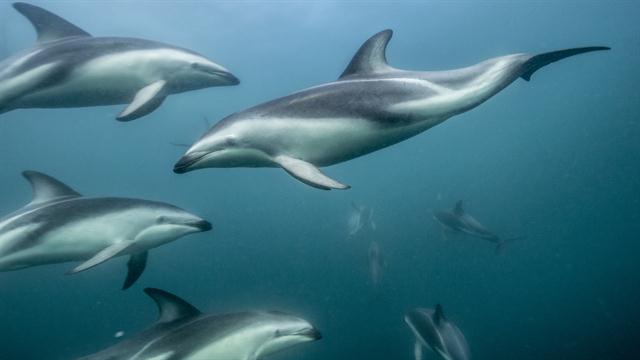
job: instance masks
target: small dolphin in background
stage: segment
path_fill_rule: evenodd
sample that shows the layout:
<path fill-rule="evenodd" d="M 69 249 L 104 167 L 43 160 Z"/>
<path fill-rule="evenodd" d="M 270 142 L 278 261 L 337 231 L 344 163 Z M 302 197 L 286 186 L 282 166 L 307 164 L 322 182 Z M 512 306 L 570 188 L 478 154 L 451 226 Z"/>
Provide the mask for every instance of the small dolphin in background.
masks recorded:
<path fill-rule="evenodd" d="M 344 162 L 398 143 L 426 131 L 453 116 L 467 111 L 481 104 L 520 77 L 528 81 L 537 70 L 549 64 L 570 56 L 593 51 L 610 49 L 606 47 L 583 47 L 550 52 L 536 55 L 516 54 L 494 58 L 466 68 L 447 71 L 408 71 L 393 68 L 387 64 L 385 51 L 392 34 L 392 30 L 385 30 L 368 39 L 360 48 L 338 80 L 320 85 L 270 101 L 231 115 L 218 122 L 196 142 L 188 150 L 174 166 L 174 172 L 183 173 L 198 169 L 216 167 L 279 167 L 301 182 L 320 189 L 347 189 L 351 187 L 324 175 L 319 168 Z"/>
<path fill-rule="evenodd" d="M 94 37 L 85 31 L 54 14 L 39 7 L 25 3 L 17 2 L 12 6 L 32 23 L 38 35 L 37 45 L 0 63 L 0 113 L 20 108 L 61 108 L 129 104 L 116 118 L 121 121 L 129 121 L 147 115 L 159 107 L 168 95 L 215 86 L 237 85 L 240 81 L 226 69 L 201 55 L 192 51 L 161 43 L 142 39 L 111 37 Z"/>
<path fill-rule="evenodd" d="M 387 264 L 381 251 L 379 245 L 377 241 L 372 241 L 369 246 L 368 253 L 368 258 L 369 270 L 371 281 L 374 287 L 377 287 L 380 282 L 382 276 L 382 272 L 384 268 L 386 268 Z"/>
<path fill-rule="evenodd" d="M 279 312 L 244 312 L 221 314 L 204 314 L 190 304 L 175 295 L 159 289 L 148 288 L 143 291 L 155 301 L 159 311 L 159 319 L 155 324 L 145 330 L 102 351 L 77 360 L 257 360 L 274 353 L 299 344 L 318 340 L 322 337 L 319 331 L 306 320 Z"/>
<path fill-rule="evenodd" d="M 434 211 L 433 216 L 434 220 L 440 224 L 444 229 L 452 231 L 464 233 L 474 237 L 484 239 L 496 244 L 496 252 L 500 252 L 506 244 L 522 237 L 515 237 L 508 239 L 502 239 L 498 236 L 489 230 L 477 220 L 463 210 L 463 203 L 461 200 L 457 202 L 452 210 L 440 211 Z"/>
<path fill-rule="evenodd" d="M 22 174 L 30 183 L 34 192 L 33 200 L 26 206 L 0 219 L 0 271 L 12 271 L 34 266 L 80 260 L 84 262 L 69 273 L 75 273 L 86 270 L 115 257 L 129 255 L 128 273 L 122 289 L 128 289 L 142 274 L 146 266 L 149 250 L 189 234 L 211 230 L 210 223 L 175 206 L 155 201 L 121 198 L 86 198 L 63 183 L 45 174 L 33 171 L 26 171 Z"/>
<path fill-rule="evenodd" d="M 352 210 L 348 220 L 348 231 L 349 237 L 353 237 L 360 233 L 366 229 L 374 231 L 376 230 L 376 224 L 373 218 L 373 209 L 363 205 L 359 206 L 352 202 L 351 204 Z"/>
<path fill-rule="evenodd" d="M 422 347 L 432 350 L 444 360 L 469 360 L 471 357 L 468 345 L 464 336 L 457 326 L 452 322 L 445 318 L 441 305 L 438 304 L 435 309 L 424 309 L 420 308 L 412 310 L 405 316 L 404 320 L 414 334 L 416 339 L 414 349 L 415 360 L 422 360 Z"/>

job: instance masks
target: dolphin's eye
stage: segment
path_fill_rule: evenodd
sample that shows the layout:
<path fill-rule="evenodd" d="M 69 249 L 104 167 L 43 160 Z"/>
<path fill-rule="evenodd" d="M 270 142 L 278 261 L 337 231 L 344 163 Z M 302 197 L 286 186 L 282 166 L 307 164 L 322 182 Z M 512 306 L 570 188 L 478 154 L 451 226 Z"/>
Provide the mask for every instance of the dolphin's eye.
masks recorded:
<path fill-rule="evenodd" d="M 237 145 L 237 141 L 235 137 L 231 136 L 229 136 L 225 138 L 225 144 L 228 146 L 233 146 Z"/>
<path fill-rule="evenodd" d="M 276 330 L 274 334 L 274 338 L 275 336 L 276 338 L 281 336 L 281 332 L 280 330 Z"/>
<path fill-rule="evenodd" d="M 167 222 L 167 218 L 164 216 L 158 216 L 156 220 L 156 221 L 158 224 L 162 224 Z"/>

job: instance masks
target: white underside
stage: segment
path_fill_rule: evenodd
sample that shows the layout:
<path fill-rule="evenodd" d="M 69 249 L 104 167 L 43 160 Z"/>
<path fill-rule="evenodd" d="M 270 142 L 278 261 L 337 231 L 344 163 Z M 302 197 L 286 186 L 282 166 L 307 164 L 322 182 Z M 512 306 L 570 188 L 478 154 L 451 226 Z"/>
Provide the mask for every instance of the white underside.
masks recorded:
<path fill-rule="evenodd" d="M 423 124 L 416 124 L 399 127 L 385 127 L 364 119 L 350 118 L 346 119 L 336 118 L 330 119 L 322 118 L 320 119 L 274 119 L 254 121 L 246 121 L 234 123 L 225 131 L 231 134 L 242 134 L 242 138 L 251 139 L 254 147 L 258 149 L 276 149 L 277 155 L 287 155 L 313 164 L 317 166 L 325 166 L 343 162 L 393 144 L 421 132 Z M 276 166 L 266 160 L 261 166 Z"/>
<path fill-rule="evenodd" d="M 74 70 L 63 83 L 24 96 L 18 103 L 22 106 L 82 106 L 88 103 L 106 103 L 115 104 L 128 102 L 133 99 L 137 91 L 151 83 L 162 79 L 162 73 L 151 63 L 146 67 L 137 66 L 139 59 L 127 53 L 115 55 L 105 56 L 89 62 Z"/>
<path fill-rule="evenodd" d="M 34 245 L 8 254 L 0 257 L 0 271 L 51 263 L 57 263 L 89 259 L 98 252 L 116 243 L 126 241 L 135 241 L 137 236 L 143 232 L 148 225 L 147 220 L 136 221 L 137 215 L 136 211 L 123 211 L 110 213 L 95 217 L 90 217 L 66 224 L 58 228 L 51 229 L 33 240 Z M 7 232 L 2 231 L 2 224 L 0 224 L 0 255 L 18 241 L 31 241 L 27 238 L 43 224 L 30 223 Z M 117 256 L 122 256 L 156 246 L 158 244 L 144 244 L 137 242 L 135 247 L 126 250 Z M 8 219 L 6 223 L 13 219 Z"/>
<path fill-rule="evenodd" d="M 101 250 L 120 241 L 125 241 L 126 234 L 134 232 L 123 228 L 118 229 L 113 226 L 113 221 L 118 219 L 107 219 L 101 217 L 67 225 L 48 232 L 34 241 L 38 244 L 0 258 L 0 271 L 4 264 L 22 264 L 26 266 L 32 266 L 42 264 L 63 262 L 88 259 Z M 30 224 L 0 235 L 0 244 L 8 244 L 24 238 L 41 226 L 37 224 Z M 126 222 L 122 221 L 120 223 L 126 226 Z"/>
<path fill-rule="evenodd" d="M 57 107 L 103 105 L 126 103 L 130 102 L 138 91 L 144 87 L 159 80 L 168 80 L 166 76 L 191 76 L 195 74 L 188 74 L 188 64 L 200 61 L 209 61 L 199 56 L 177 50 L 167 48 L 131 51 L 108 54 L 89 61 L 72 70 L 71 74 L 67 75 L 62 83 L 41 90 L 37 90 L 40 81 L 46 80 L 46 71 L 55 69 L 55 63 L 43 65 L 35 69 L 7 80 L 0 84 L 0 104 L 4 97 L 2 90 L 13 87 L 32 89 L 36 90 L 26 94 L 16 102 L 15 107 Z"/>

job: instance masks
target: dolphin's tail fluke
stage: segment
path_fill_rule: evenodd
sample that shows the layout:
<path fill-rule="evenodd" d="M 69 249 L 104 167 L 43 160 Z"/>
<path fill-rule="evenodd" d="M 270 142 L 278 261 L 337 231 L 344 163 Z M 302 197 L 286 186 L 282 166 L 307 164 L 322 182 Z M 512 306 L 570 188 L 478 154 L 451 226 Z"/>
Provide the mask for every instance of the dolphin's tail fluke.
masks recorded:
<path fill-rule="evenodd" d="M 523 64 L 523 72 L 521 76 L 524 80 L 529 81 L 532 75 L 539 69 L 547 65 L 562 59 L 572 56 L 584 53 L 595 51 L 610 50 L 610 47 L 598 46 L 588 47 L 574 48 L 550 52 L 533 56 Z"/>
<path fill-rule="evenodd" d="M 504 250 L 505 245 L 509 244 L 517 240 L 524 238 L 524 236 L 517 236 L 519 237 L 514 237 L 502 240 L 501 241 L 497 243 L 495 250 L 496 255 L 502 254 Z"/>

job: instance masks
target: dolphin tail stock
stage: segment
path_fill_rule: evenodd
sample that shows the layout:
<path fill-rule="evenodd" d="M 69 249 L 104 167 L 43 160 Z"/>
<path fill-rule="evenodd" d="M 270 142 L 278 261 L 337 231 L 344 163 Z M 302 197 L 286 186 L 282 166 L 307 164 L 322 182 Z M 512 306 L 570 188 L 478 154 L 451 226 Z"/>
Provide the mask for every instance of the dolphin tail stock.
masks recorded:
<path fill-rule="evenodd" d="M 610 50 L 610 47 L 602 46 L 594 46 L 588 47 L 572 48 L 535 55 L 528 59 L 522 66 L 522 73 L 520 77 L 527 81 L 530 81 L 531 77 L 536 71 L 545 66 L 565 58 L 584 53 L 596 51 Z"/>
<path fill-rule="evenodd" d="M 514 237 L 502 240 L 498 242 L 495 248 L 495 254 L 498 255 L 502 254 L 504 250 L 505 245 L 521 239 L 525 237 L 523 236 L 516 236 L 518 237 Z"/>

